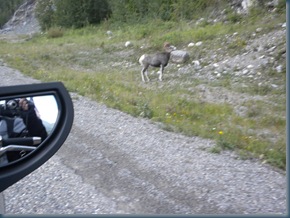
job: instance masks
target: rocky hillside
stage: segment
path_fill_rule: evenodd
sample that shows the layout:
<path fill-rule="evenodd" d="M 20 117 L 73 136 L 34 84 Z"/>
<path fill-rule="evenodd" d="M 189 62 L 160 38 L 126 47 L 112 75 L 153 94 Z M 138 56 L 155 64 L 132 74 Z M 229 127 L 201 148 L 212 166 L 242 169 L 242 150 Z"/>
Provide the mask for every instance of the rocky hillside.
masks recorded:
<path fill-rule="evenodd" d="M 13 16 L 3 27 L 0 31 L 0 34 L 13 35 L 30 35 L 36 33 L 40 31 L 40 27 L 38 22 L 36 18 L 35 19 L 34 8 L 35 10 L 36 1 L 34 0 L 28 0 L 18 8 L 15 12 Z"/>

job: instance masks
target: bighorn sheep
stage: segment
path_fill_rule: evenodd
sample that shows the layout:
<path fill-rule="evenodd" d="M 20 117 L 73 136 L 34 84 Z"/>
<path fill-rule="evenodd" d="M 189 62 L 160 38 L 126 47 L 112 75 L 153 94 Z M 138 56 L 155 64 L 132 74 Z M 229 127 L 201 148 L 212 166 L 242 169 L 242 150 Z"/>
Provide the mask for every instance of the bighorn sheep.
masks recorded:
<path fill-rule="evenodd" d="M 141 71 L 141 73 L 142 81 L 145 82 L 144 76 L 144 74 L 148 82 L 149 81 L 151 80 L 148 77 L 148 68 L 149 66 L 156 67 L 160 67 L 160 70 L 158 71 L 159 75 L 159 81 L 162 81 L 163 72 L 168 63 L 170 58 L 170 54 L 175 48 L 168 43 L 164 43 L 164 46 L 165 52 L 158 53 L 153 55 L 144 54 L 139 58 L 139 62 L 143 67 Z"/>

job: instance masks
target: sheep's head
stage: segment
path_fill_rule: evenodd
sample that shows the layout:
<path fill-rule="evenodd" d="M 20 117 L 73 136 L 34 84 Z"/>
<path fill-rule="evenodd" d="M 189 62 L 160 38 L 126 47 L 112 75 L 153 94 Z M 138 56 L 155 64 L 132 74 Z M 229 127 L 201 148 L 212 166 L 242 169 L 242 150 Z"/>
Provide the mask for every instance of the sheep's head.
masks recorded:
<path fill-rule="evenodd" d="M 171 52 L 176 49 L 176 48 L 169 43 L 170 42 L 165 42 L 164 44 L 164 48 L 166 52 Z"/>

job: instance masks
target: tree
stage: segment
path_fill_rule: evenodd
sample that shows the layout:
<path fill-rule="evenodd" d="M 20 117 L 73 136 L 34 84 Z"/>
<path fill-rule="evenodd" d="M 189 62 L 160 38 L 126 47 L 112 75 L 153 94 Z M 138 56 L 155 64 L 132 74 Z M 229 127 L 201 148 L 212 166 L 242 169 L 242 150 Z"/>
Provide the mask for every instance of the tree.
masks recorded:
<path fill-rule="evenodd" d="M 38 0 L 37 11 L 37 16 L 40 22 L 42 29 L 47 29 L 53 26 L 57 26 L 70 28 L 71 27 L 78 28 L 83 27 L 89 24 L 97 24 L 110 15 L 110 9 L 107 0 Z"/>
<path fill-rule="evenodd" d="M 44 30 L 48 29 L 54 25 L 54 15 L 55 9 L 53 0 L 38 0 L 37 3 L 35 11 L 35 14 L 38 20 L 42 30 Z"/>
<path fill-rule="evenodd" d="M 0 28 L 2 28 L 5 23 L 11 18 L 15 11 L 20 5 L 24 3 L 24 0 L 0 0 Z"/>

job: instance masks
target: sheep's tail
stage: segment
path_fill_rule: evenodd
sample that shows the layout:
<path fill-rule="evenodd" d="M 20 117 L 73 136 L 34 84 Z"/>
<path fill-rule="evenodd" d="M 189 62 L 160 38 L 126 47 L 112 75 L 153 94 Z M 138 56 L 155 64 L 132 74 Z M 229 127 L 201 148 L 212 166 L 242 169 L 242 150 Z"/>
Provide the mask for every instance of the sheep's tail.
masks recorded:
<path fill-rule="evenodd" d="M 139 62 L 142 66 L 144 63 L 144 59 L 145 59 L 147 55 L 145 54 L 144 54 L 139 58 Z"/>

